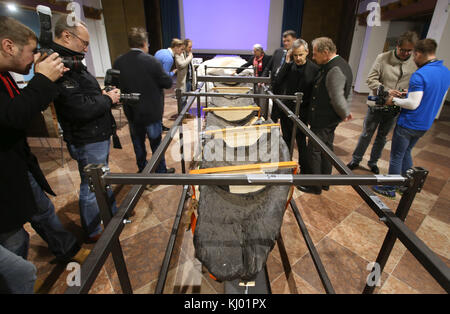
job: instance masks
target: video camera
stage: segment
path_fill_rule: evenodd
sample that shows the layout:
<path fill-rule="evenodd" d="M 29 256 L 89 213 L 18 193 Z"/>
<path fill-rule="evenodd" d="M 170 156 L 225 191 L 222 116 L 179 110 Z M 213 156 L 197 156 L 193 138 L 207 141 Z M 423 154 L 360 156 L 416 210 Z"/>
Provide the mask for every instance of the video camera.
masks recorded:
<path fill-rule="evenodd" d="M 106 73 L 104 82 L 105 86 L 104 90 L 107 92 L 113 90 L 116 86 L 116 88 L 120 88 L 120 71 L 118 70 L 112 69 L 108 69 Z M 137 103 L 140 99 L 140 93 L 133 93 L 127 94 L 121 93 L 120 96 L 120 100 L 119 102 L 123 104 L 128 104 L 132 105 Z"/>
<path fill-rule="evenodd" d="M 387 100 L 389 97 L 389 91 L 387 91 L 383 85 L 380 85 L 377 90 L 377 92 L 375 96 L 368 96 L 368 100 L 371 101 L 375 102 L 375 104 L 372 108 L 376 111 L 380 111 L 397 113 L 400 111 L 400 107 L 393 105 L 386 105 Z"/>
<path fill-rule="evenodd" d="M 40 32 L 39 41 L 40 49 L 37 50 L 43 55 L 45 54 L 49 56 L 55 52 L 50 48 L 50 47 L 53 42 L 52 26 L 51 22 L 51 18 L 52 14 L 50 8 L 42 5 L 38 5 L 36 9 L 39 17 L 40 27 Z M 64 66 L 72 70 L 76 71 L 80 71 L 84 66 L 82 62 L 82 57 L 61 57 Z"/>

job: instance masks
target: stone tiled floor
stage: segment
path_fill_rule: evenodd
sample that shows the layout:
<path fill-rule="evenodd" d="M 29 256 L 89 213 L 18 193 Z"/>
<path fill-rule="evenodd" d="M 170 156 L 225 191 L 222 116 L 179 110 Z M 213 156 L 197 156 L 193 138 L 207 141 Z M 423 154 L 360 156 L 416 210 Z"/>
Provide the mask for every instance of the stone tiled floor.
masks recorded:
<path fill-rule="evenodd" d="M 341 293 L 361 293 L 369 273 L 367 265 L 375 260 L 388 229 L 351 187 L 336 186 L 319 196 L 304 194 L 296 190 L 294 196 L 295 200 L 336 292 Z M 450 266 L 450 110 L 447 105 L 440 118 L 419 142 L 413 151 L 414 163 L 429 170 L 430 174 L 421 193 L 416 197 L 405 224 L 422 239 L 446 264 Z M 132 286 L 135 293 L 153 293 L 166 248 L 182 189 L 176 186 L 160 186 L 152 191 L 145 191 L 136 208 L 136 212 L 131 224 L 126 225 L 120 237 Z M 288 209 L 285 215 L 280 239 L 267 260 L 269 277 L 273 293 L 306 294 L 325 293 L 292 211 Z M 72 160 L 64 146 L 64 168 L 59 155 L 59 143 L 55 138 L 48 141 L 53 151 L 48 148 L 47 141 L 30 138 L 29 142 L 57 196 L 52 198 L 59 216 L 66 228 L 74 233 L 81 241 L 83 237 L 78 210 L 78 193 L 80 181 L 76 162 Z M 187 224 L 183 219 L 179 232 L 165 287 L 164 293 L 224 293 L 224 285 L 211 279 L 195 256 L 191 231 L 186 231 Z M 398 240 L 381 277 L 381 285 L 376 289 L 375 293 L 446 293 Z M 37 266 L 39 279 L 44 281 L 40 293 L 64 293 L 67 287 L 66 280 L 68 272 L 63 266 L 55 264 L 46 244 L 30 226 L 26 225 L 31 237 L 29 259 Z M 365 113 L 364 95 L 355 95 L 352 102 L 353 121 L 340 124 L 336 131 L 335 152 L 346 164 L 350 159 L 360 134 Z M 126 120 L 122 113 L 119 133 L 123 150 L 112 149 L 110 156 L 110 168 L 113 173 L 133 173 L 137 172 L 134 153 Z M 109 257 L 89 293 L 121 293 L 120 284 L 111 257 Z M 178 136 L 166 152 L 167 165 L 180 172 Z M 176 103 L 171 90 L 166 92 L 165 126 L 171 126 L 172 122 L 166 119 L 176 112 Z M 388 172 L 391 133 L 379 166 L 383 174 Z M 354 171 L 358 174 L 368 174 L 367 153 L 360 167 Z M 399 201 L 398 197 L 394 200 L 381 198 L 394 211 Z M 127 185 L 117 195 L 119 204 L 130 189 Z M 185 131 L 197 129 L 191 119 L 184 127 Z M 187 141 L 195 141 L 195 136 L 184 135 Z M 114 112 L 119 123 L 119 111 Z M 83 245 L 89 249 L 94 245 Z"/>

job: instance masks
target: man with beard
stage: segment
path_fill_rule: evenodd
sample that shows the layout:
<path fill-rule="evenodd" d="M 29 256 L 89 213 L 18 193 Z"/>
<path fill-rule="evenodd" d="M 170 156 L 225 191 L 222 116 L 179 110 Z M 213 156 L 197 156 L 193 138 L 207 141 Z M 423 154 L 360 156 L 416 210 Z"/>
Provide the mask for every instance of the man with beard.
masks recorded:
<path fill-rule="evenodd" d="M 371 90 L 371 95 L 375 96 L 378 89 L 381 85 L 392 94 L 396 91 L 407 89 L 410 77 L 418 69 L 411 56 L 414 46 L 418 39 L 416 33 L 409 31 L 400 36 L 397 42 L 397 47 L 390 51 L 379 54 L 370 71 L 366 82 Z M 368 101 L 368 110 L 363 125 L 363 130 L 353 154 L 351 162 L 347 166 L 352 170 L 358 167 L 372 138 L 374 133 L 378 129 L 376 138 L 373 145 L 368 163 L 371 172 L 379 175 L 379 169 L 377 164 L 386 143 L 386 137 L 395 125 L 399 110 L 393 107 L 386 107 L 374 106 L 373 102 Z"/>
<path fill-rule="evenodd" d="M 392 140 L 389 169 L 389 174 L 392 175 L 398 174 L 405 175 L 408 169 L 412 168 L 413 164 L 411 153 L 413 148 L 419 140 L 431 127 L 439 110 L 445 96 L 450 86 L 450 72 L 436 56 L 437 44 L 435 40 L 431 39 L 425 39 L 417 42 L 413 53 L 414 61 L 419 68 L 411 77 L 407 97 L 403 98 L 404 94 L 398 92 L 387 100 L 387 105 L 395 105 L 401 107 L 401 111 L 397 121 Z M 391 198 L 395 198 L 397 186 L 376 186 L 372 188 L 376 193 L 384 195 Z M 399 193 L 403 193 L 404 190 L 399 188 Z"/>
<path fill-rule="evenodd" d="M 284 65 L 281 68 L 275 80 L 275 85 L 285 85 L 285 95 L 293 95 L 298 92 L 303 93 L 303 100 L 300 109 L 299 118 L 307 125 L 307 118 L 313 84 L 319 68 L 316 64 L 307 59 L 309 51 L 307 42 L 302 39 L 298 39 L 292 44 L 292 49 L 288 51 Z M 299 157 L 299 161 L 301 173 L 309 173 L 309 170 L 306 155 L 306 135 L 297 128 L 296 138 Z M 289 147 L 291 142 L 293 127 L 293 122 L 284 114 L 280 116 L 283 138 Z M 295 112 L 295 102 L 291 101 L 285 103 L 291 111 Z"/>
<path fill-rule="evenodd" d="M 50 249 L 59 261 L 66 262 L 75 256 L 80 249 L 75 236 L 65 230 L 55 212 L 53 204 L 45 193 L 54 194 L 40 168 L 36 157 L 32 154 L 26 139 L 26 131 L 34 118 L 47 108 L 57 93 L 57 87 L 53 82 L 60 78 L 65 70 L 60 58 L 56 53 L 44 59 L 40 54 L 36 54 L 37 39 L 32 30 L 10 17 L 0 16 L 0 188 L 0 293 L 33 293 L 34 284 L 36 277 L 36 267 L 26 260 L 28 254 L 29 236 L 23 227 L 24 223 L 29 222 L 36 231 L 48 244 Z M 8 71 L 27 75 L 34 63 L 35 75 L 24 89 L 20 89 Z"/>
<path fill-rule="evenodd" d="M 116 126 L 110 107 L 120 101 L 120 93 L 118 89 L 114 89 L 108 92 L 102 91 L 95 77 L 91 75 L 81 61 L 88 50 L 89 40 L 88 28 L 81 21 L 68 25 L 67 16 L 63 15 L 55 25 L 55 39 L 51 48 L 62 56 L 78 61 L 78 66 L 70 71 L 66 72 L 62 78 L 57 81 L 59 95 L 55 100 L 55 107 L 59 122 L 63 130 L 63 136 L 68 148 L 71 157 L 78 162 L 78 168 L 81 178 L 79 202 L 81 221 L 82 226 L 87 236 L 87 242 L 96 242 L 100 237 L 102 230 L 100 222 L 99 210 L 94 192 L 90 191 L 88 177 L 84 170 L 85 166 L 89 164 L 103 164 L 107 166 L 110 147 L 110 138 L 115 132 Z M 117 209 L 113 201 L 113 214 Z"/>

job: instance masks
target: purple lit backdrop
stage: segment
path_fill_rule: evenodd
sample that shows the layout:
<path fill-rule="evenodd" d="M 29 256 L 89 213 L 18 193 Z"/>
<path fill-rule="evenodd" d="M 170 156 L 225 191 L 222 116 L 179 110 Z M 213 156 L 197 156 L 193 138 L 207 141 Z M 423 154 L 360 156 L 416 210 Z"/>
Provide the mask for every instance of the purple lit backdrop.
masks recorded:
<path fill-rule="evenodd" d="M 194 49 L 223 50 L 252 50 L 254 44 L 261 44 L 265 50 L 267 47 L 269 20 L 270 4 L 270 0 L 228 0 L 224 1 L 218 0 L 183 0 L 185 37 L 193 40 L 194 45 Z"/>

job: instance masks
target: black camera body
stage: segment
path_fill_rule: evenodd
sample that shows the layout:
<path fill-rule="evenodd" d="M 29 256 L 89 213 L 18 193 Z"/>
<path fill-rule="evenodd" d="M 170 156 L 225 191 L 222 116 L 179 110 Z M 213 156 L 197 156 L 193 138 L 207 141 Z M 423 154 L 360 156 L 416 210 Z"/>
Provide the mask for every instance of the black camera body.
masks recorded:
<path fill-rule="evenodd" d="M 120 70 L 110 69 L 106 72 L 104 83 L 105 86 L 104 90 L 108 92 L 115 88 L 120 88 Z M 128 94 L 122 93 L 120 95 L 120 103 L 132 105 L 138 103 L 140 99 L 140 93 L 132 93 Z"/>
<path fill-rule="evenodd" d="M 52 27 L 51 20 L 51 10 L 49 7 L 38 5 L 37 8 L 37 13 L 39 17 L 40 29 L 39 43 L 40 47 L 38 50 L 42 56 L 49 56 L 55 52 L 50 48 L 53 41 Z M 79 71 L 83 69 L 84 65 L 81 57 L 61 57 L 63 65 L 73 71 Z"/>
<path fill-rule="evenodd" d="M 375 105 L 371 108 L 375 111 L 391 112 L 396 114 L 396 113 L 400 112 L 400 107 L 399 107 L 395 105 L 386 105 L 387 100 L 389 97 L 389 93 L 382 84 L 377 88 L 377 92 L 375 96 L 368 96 L 368 100 L 371 101 L 375 101 Z"/>

